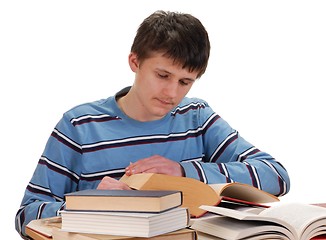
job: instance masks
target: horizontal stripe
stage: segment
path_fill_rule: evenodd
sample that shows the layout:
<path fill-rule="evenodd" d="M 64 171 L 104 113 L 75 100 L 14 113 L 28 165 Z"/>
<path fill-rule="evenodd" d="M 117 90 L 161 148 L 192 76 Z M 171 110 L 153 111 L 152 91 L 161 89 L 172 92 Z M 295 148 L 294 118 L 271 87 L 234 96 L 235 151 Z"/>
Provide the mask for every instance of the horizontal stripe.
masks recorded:
<path fill-rule="evenodd" d="M 54 129 L 54 130 L 51 135 L 52 137 L 56 138 L 56 139 L 64 144 L 77 152 L 82 153 L 82 151 L 81 146 L 66 136 L 57 129 Z"/>
<path fill-rule="evenodd" d="M 266 160 L 262 160 L 262 162 L 269 166 L 269 168 L 273 170 L 274 174 L 275 172 L 279 180 L 279 186 L 280 190 L 278 196 L 281 196 L 287 193 L 288 192 L 288 188 L 286 182 L 283 178 L 282 176 L 274 165 L 270 162 Z M 277 164 L 279 164 L 282 168 L 282 165 L 277 162 Z"/>
<path fill-rule="evenodd" d="M 39 161 L 39 164 L 47 166 L 50 169 L 56 172 L 66 176 L 76 183 L 78 183 L 79 180 L 79 176 L 75 173 L 67 168 L 62 166 L 57 163 L 54 162 L 50 160 L 44 156 L 42 156 Z"/>
<path fill-rule="evenodd" d="M 96 172 L 85 174 L 81 174 L 80 180 L 83 181 L 96 181 L 100 180 L 104 177 L 106 176 L 118 179 L 124 175 L 125 173 L 125 168 L 121 169 L 111 170 L 106 171 Z"/>
<path fill-rule="evenodd" d="M 87 115 L 81 116 L 77 118 L 74 118 L 70 120 L 71 124 L 75 125 L 74 126 L 83 124 L 93 122 L 105 122 L 114 120 L 118 120 L 122 119 L 116 116 L 112 116 L 105 114 L 101 114 L 99 115 Z"/>
<path fill-rule="evenodd" d="M 244 151 L 243 153 L 239 154 L 238 158 L 237 159 L 238 162 L 242 162 L 250 155 L 252 155 L 260 151 L 255 147 L 254 146 Z"/>
<path fill-rule="evenodd" d="M 192 103 L 191 103 L 182 107 L 178 107 L 172 112 L 171 113 L 172 116 L 175 116 L 177 114 L 183 114 L 189 111 L 190 110 L 196 110 L 201 108 L 205 108 L 206 106 L 207 105 L 201 102 L 194 102 Z"/>
<path fill-rule="evenodd" d="M 238 138 L 238 132 L 236 131 L 234 131 L 225 138 L 222 142 L 216 149 L 212 155 L 210 159 L 210 162 L 217 162 L 218 159 L 222 154 L 227 147 L 234 141 Z"/>
<path fill-rule="evenodd" d="M 243 163 L 246 165 L 246 166 L 248 170 L 250 178 L 251 178 L 252 186 L 257 187 L 255 188 L 261 189 L 261 184 L 258 176 L 257 171 L 255 167 L 246 162 Z"/>

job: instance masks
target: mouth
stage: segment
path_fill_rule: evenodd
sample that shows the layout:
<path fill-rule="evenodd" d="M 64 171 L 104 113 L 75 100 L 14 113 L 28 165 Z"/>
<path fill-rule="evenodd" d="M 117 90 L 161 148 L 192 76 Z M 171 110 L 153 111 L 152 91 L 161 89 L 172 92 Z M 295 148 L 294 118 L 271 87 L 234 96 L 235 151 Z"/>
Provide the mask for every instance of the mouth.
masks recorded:
<path fill-rule="evenodd" d="M 171 101 L 157 98 L 158 102 L 163 105 L 168 106 L 173 106 L 174 103 Z"/>

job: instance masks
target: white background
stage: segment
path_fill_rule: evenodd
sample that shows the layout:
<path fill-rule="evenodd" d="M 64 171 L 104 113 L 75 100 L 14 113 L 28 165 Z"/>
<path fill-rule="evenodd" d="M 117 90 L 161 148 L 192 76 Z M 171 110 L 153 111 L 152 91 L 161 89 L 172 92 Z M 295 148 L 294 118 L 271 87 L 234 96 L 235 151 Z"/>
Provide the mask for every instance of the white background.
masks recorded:
<path fill-rule="evenodd" d="M 277 1 L 252 0 L 224 1 L 166 1 L 108 1 L 33 1 L 21 1 L 9 0 L 0 2 L 0 35 L 1 121 L 1 203 L 0 207 L 2 236 L 7 235 L 7 239 L 20 239 L 14 228 L 14 217 L 23 195 L 24 190 L 32 174 L 46 142 L 54 126 L 65 111 L 78 104 L 107 97 L 133 82 L 133 76 L 127 64 L 127 57 L 136 29 L 143 19 L 157 9 L 172 10 L 191 13 L 200 19 L 209 33 L 212 47 L 210 62 L 206 73 L 194 86 L 189 95 L 203 98 L 244 137 L 262 150 L 269 152 L 287 168 L 291 178 L 291 191 L 282 201 L 326 202 L 325 181 L 326 142 L 325 137 L 325 104 L 326 100 L 324 83 L 326 79 L 326 1 Z"/>

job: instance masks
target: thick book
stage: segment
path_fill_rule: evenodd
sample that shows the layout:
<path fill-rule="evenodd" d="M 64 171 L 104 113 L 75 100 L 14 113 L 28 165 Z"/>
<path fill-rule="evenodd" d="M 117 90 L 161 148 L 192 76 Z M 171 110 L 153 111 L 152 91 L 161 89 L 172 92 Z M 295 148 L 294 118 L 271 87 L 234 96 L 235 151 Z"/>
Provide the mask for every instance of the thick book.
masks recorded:
<path fill-rule="evenodd" d="M 53 231 L 53 240 L 149 240 L 147 239 L 154 240 L 197 240 L 197 234 L 195 230 L 188 228 L 185 228 L 178 230 L 164 234 L 163 234 L 148 238 L 139 237 L 117 236 L 111 235 L 91 234 L 87 234 L 75 233 L 67 232 L 57 229 Z"/>
<path fill-rule="evenodd" d="M 105 190 L 89 189 L 70 193 L 65 195 L 66 207 L 67 210 L 82 210 L 105 211 L 122 211 L 145 212 L 151 212 L 156 213 L 168 210 L 180 206 L 182 203 L 182 195 L 181 191 L 168 191 L 142 190 L 138 191 L 132 190 Z"/>
<path fill-rule="evenodd" d="M 231 239 L 235 240 L 247 238 L 254 239 L 280 239 L 303 240 L 316 239 L 326 234 L 326 208 L 302 203 L 277 203 L 268 208 L 252 209 L 249 211 L 238 210 L 211 206 L 201 206 L 201 208 L 217 215 L 215 217 L 196 219 L 191 226 L 194 230 L 208 234 L 212 236 L 224 239 Z"/>
<path fill-rule="evenodd" d="M 91 211 L 74 211 L 64 210 L 60 211 L 62 219 L 62 230 L 70 232 L 87 233 L 104 234 L 130 236 L 137 237 L 151 237 L 181 229 L 189 226 L 190 215 L 187 208 L 178 207 L 159 213 L 150 213 L 128 212 Z"/>
<path fill-rule="evenodd" d="M 130 176 L 124 175 L 120 180 L 133 189 L 142 190 L 177 190 L 182 192 L 183 198 L 183 202 L 182 206 L 189 208 L 191 217 L 202 217 L 207 211 L 204 209 L 198 208 L 202 205 L 218 206 L 218 205 L 234 203 L 253 206 L 263 206 L 268 207 L 269 203 L 280 201 L 279 198 L 264 191 L 247 184 L 239 183 L 235 182 L 231 183 L 217 184 L 206 184 L 198 180 L 192 178 L 171 176 L 162 174 L 148 173 L 143 173 L 139 174 L 135 174 Z"/>
<path fill-rule="evenodd" d="M 59 216 L 55 217 L 40 219 L 36 219 L 31 221 L 26 225 L 25 230 L 26 234 L 30 237 L 35 240 L 47 240 L 52 239 L 52 234 L 54 229 L 60 229 L 61 227 L 61 218 L 62 217 Z"/>
<path fill-rule="evenodd" d="M 90 240 L 144 240 L 148 239 L 155 240 L 197 240 L 197 232 L 190 228 L 185 228 L 156 236 L 148 238 L 139 237 L 121 236 L 109 235 L 97 234 L 75 233 L 67 232 L 61 230 L 61 217 L 53 217 L 49 218 L 33 220 L 28 224 L 26 228 L 26 232 L 28 236 L 35 240 Z"/>

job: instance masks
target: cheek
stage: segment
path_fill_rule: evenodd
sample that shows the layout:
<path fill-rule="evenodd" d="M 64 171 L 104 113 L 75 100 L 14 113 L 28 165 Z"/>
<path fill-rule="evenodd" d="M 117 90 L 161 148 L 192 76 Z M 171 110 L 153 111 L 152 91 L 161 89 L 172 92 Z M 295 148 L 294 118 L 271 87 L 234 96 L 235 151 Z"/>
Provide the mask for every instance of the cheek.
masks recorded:
<path fill-rule="evenodd" d="M 184 96 L 186 96 L 189 92 L 191 89 L 193 84 L 189 85 L 191 86 L 182 87 L 180 91 L 180 94 Z"/>

